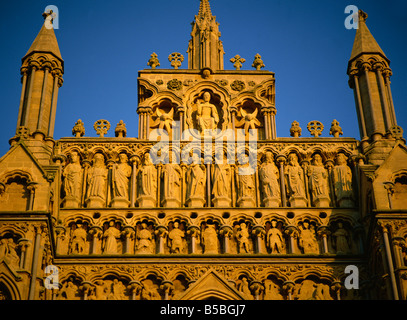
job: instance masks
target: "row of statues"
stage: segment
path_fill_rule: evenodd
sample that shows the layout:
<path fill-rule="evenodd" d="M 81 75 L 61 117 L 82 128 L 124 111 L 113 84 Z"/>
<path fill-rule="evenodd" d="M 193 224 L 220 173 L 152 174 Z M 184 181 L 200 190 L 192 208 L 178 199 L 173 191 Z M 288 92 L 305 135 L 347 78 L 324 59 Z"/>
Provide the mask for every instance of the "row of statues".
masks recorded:
<path fill-rule="evenodd" d="M 138 206 L 143 207 L 235 207 L 254 207 L 258 206 L 271 207 L 309 207 L 327 207 L 331 206 L 348 207 L 355 207 L 355 198 L 353 190 L 353 177 L 351 169 L 347 164 L 347 156 L 340 152 L 336 158 L 336 164 L 328 169 L 324 166 L 321 155 L 317 153 L 313 156 L 311 164 L 305 167 L 299 166 L 297 153 L 288 154 L 286 165 L 282 163 L 278 169 L 272 152 L 266 152 L 263 161 L 254 173 L 242 174 L 240 169 L 251 164 L 234 166 L 228 163 L 225 155 L 222 163 L 203 164 L 200 156 L 193 152 L 191 164 L 181 165 L 175 163 L 153 164 L 149 153 L 146 153 L 137 168 L 129 164 L 128 155 L 120 153 L 118 162 L 107 168 L 103 154 L 95 153 L 92 165 L 83 167 L 78 152 L 71 152 L 70 161 L 63 170 L 63 189 L 64 195 L 63 206 L 67 208 L 77 208 L 82 206 L 92 208 L 109 206 L 116 207 Z"/>
<path fill-rule="evenodd" d="M 58 235 L 57 241 L 58 245 L 58 253 L 63 254 L 153 254 L 159 253 L 174 254 L 218 254 L 225 253 L 244 254 L 259 253 L 282 254 L 293 253 L 316 254 L 326 253 L 347 254 L 352 254 L 355 240 L 350 229 L 341 222 L 337 223 L 334 229 L 326 227 L 321 230 L 307 220 L 299 224 L 296 229 L 292 226 L 283 228 L 282 224 L 274 219 L 263 227 L 253 226 L 245 222 L 238 223 L 233 226 L 219 226 L 215 224 L 205 223 L 200 227 L 188 227 L 183 223 L 176 222 L 170 223 L 168 227 L 154 226 L 146 222 L 140 223 L 134 228 L 124 228 L 112 221 L 102 229 L 93 229 L 81 223 L 72 224 L 67 233 Z"/>
<path fill-rule="evenodd" d="M 173 281 L 160 281 L 154 277 L 145 279 L 140 281 L 133 281 L 129 283 L 116 278 L 112 279 L 102 279 L 93 281 L 92 283 L 75 281 L 75 279 L 69 279 L 63 282 L 60 289 L 56 291 L 55 300 L 168 300 L 176 300 L 180 298 L 189 287 L 188 282 L 182 275 Z M 246 300 L 320 300 L 353 299 L 359 297 L 349 290 L 345 290 L 348 292 L 341 293 L 340 286 L 333 285 L 313 279 L 307 279 L 297 282 L 288 282 L 283 284 L 270 277 L 262 281 L 251 281 L 245 276 L 241 276 L 235 282 L 234 286 L 237 292 Z"/>

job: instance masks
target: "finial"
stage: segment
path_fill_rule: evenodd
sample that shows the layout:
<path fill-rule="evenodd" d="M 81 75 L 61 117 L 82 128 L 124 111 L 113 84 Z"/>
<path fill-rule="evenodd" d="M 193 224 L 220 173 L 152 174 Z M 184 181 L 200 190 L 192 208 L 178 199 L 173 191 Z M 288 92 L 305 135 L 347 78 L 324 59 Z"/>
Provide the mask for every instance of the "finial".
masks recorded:
<path fill-rule="evenodd" d="M 298 122 L 297 121 L 293 121 L 293 122 L 290 129 L 290 134 L 291 136 L 296 138 L 301 136 L 302 129 L 301 128 Z"/>
<path fill-rule="evenodd" d="M 156 53 L 154 53 L 156 52 L 152 53 L 150 58 L 147 64 L 149 66 L 153 69 L 154 69 L 158 66 L 160 66 L 160 63 L 157 57 L 158 57 Z"/>
<path fill-rule="evenodd" d="M 256 70 L 260 70 L 265 67 L 265 64 L 264 64 L 260 54 L 256 54 L 255 57 L 254 61 L 252 65 L 252 67 L 256 68 Z"/>
<path fill-rule="evenodd" d="M 80 118 L 75 124 L 72 130 L 72 134 L 76 137 L 80 137 L 84 136 L 85 132 L 85 129 L 83 121 Z"/>
<path fill-rule="evenodd" d="M 127 131 L 125 123 L 124 124 L 123 120 L 120 120 L 115 129 L 115 136 L 119 138 L 121 138 L 126 137 Z"/>
<path fill-rule="evenodd" d="M 342 129 L 339 125 L 339 122 L 335 119 L 334 119 L 331 125 L 330 131 L 330 135 L 332 135 L 336 138 L 340 137 L 339 136 L 339 135 L 343 135 Z"/>
<path fill-rule="evenodd" d="M 358 11 L 359 21 L 361 21 L 365 22 L 368 17 L 368 14 L 361 10 Z"/>
<path fill-rule="evenodd" d="M 246 61 L 245 59 L 240 57 L 241 56 L 237 55 L 236 56 L 230 59 L 230 62 L 234 63 L 234 66 L 236 70 L 240 70 L 242 66 L 242 64 Z"/>

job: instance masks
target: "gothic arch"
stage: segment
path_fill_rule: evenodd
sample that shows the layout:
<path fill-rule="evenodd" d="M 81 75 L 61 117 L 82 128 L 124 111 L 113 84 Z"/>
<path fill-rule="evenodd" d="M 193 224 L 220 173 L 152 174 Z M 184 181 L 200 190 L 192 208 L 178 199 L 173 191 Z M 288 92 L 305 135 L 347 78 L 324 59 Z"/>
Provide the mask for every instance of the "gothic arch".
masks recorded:
<path fill-rule="evenodd" d="M 8 299 L 13 300 L 21 300 L 22 298 L 20 292 L 15 284 L 15 281 L 8 276 L 4 273 L 0 273 L 0 293 L 1 293 L 8 295 L 4 298 Z M 7 292 L 4 293 L 3 290 Z"/>

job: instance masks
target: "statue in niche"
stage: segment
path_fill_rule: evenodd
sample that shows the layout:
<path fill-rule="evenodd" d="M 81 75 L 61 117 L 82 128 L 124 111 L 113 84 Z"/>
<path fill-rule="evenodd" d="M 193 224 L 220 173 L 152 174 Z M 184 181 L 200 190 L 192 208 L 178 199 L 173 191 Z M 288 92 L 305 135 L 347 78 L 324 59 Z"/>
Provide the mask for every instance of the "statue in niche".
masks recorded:
<path fill-rule="evenodd" d="M 107 300 L 108 291 L 108 287 L 105 284 L 103 280 L 97 280 L 94 282 L 94 286 L 92 290 L 92 293 L 89 295 L 88 300 Z"/>
<path fill-rule="evenodd" d="M 109 295 L 108 296 L 108 300 L 123 300 L 125 299 L 125 295 L 124 293 L 126 288 L 122 282 L 117 279 L 114 279 L 112 284 L 111 285 L 111 291 Z"/>
<path fill-rule="evenodd" d="M 118 248 L 117 239 L 120 238 L 120 231 L 114 226 L 114 222 L 110 220 L 109 225 L 109 226 L 103 234 L 103 245 L 102 243 L 103 250 L 103 254 L 118 254 Z"/>
<path fill-rule="evenodd" d="M 144 300 L 160 300 L 162 299 L 157 289 L 157 285 L 156 285 L 149 279 L 147 279 L 142 282 L 143 289 L 142 287 L 141 295 L 141 299 Z"/>
<path fill-rule="evenodd" d="M 250 252 L 249 239 L 250 237 L 248 228 L 246 224 L 247 223 L 241 223 L 238 228 L 235 236 L 237 241 L 238 247 L 238 252 L 241 253 L 248 253 Z"/>
<path fill-rule="evenodd" d="M 76 227 L 72 233 L 72 238 L 70 246 L 70 253 L 73 254 L 85 254 L 86 243 L 87 237 L 87 232 L 83 227 L 82 223 L 78 223 L 77 222 Z"/>
<path fill-rule="evenodd" d="M 265 155 L 265 160 L 261 165 L 259 169 L 259 177 L 261 184 L 261 188 L 263 196 L 263 202 L 266 207 L 279 207 L 281 202 L 280 195 L 280 188 L 278 180 L 279 178 L 279 171 L 277 167 L 274 162 L 273 152 L 267 151 Z"/>
<path fill-rule="evenodd" d="M 264 300 L 283 300 L 283 296 L 280 293 L 280 287 L 273 282 L 272 280 L 268 279 L 267 278 L 264 282 Z"/>
<path fill-rule="evenodd" d="M 238 203 L 239 207 L 254 207 L 256 202 L 255 201 L 256 197 L 255 178 L 253 174 L 249 174 L 250 170 L 249 169 L 250 163 L 248 162 L 240 167 L 239 170 L 236 170 L 236 176 Z"/>
<path fill-rule="evenodd" d="M 94 155 L 93 166 L 89 169 L 87 179 L 88 186 L 87 195 L 87 203 L 88 207 L 102 207 L 105 202 L 106 196 L 106 187 L 107 175 L 108 171 L 105 165 L 104 160 L 105 160 L 103 155 L 99 153 Z"/>
<path fill-rule="evenodd" d="M 227 158 L 226 154 L 222 154 L 223 159 L 221 163 L 218 160 L 214 165 L 213 175 L 212 182 L 212 192 L 214 205 L 215 207 L 230 206 L 231 202 L 230 196 L 231 176 L 231 167 L 227 162 Z"/>
<path fill-rule="evenodd" d="M 191 207 L 203 206 L 205 199 L 205 185 L 206 181 L 205 166 L 201 162 L 201 158 L 194 152 L 192 158 L 192 163 L 188 166 L 187 170 L 186 181 L 187 185 L 186 196 L 186 203 Z"/>
<path fill-rule="evenodd" d="M 344 153 L 339 153 L 336 158 L 336 164 L 333 169 L 333 181 L 335 194 L 337 202 L 340 207 L 354 207 L 354 198 L 352 184 L 352 172 L 350 168 L 347 164 L 347 158 Z"/>
<path fill-rule="evenodd" d="M 277 220 L 272 220 L 271 223 L 271 227 L 268 231 L 266 237 L 266 244 L 272 254 L 276 253 L 279 254 L 283 253 L 284 245 L 284 240 L 282 232 L 277 227 Z"/>
<path fill-rule="evenodd" d="M 63 178 L 63 187 L 65 195 L 64 204 L 65 207 L 79 207 L 81 199 L 82 172 L 83 170 L 81 165 L 79 156 L 77 152 L 75 151 L 70 153 L 70 162 L 64 169 L 62 174 Z"/>
<path fill-rule="evenodd" d="M 314 282 L 314 281 L 306 279 L 301 284 L 298 290 L 297 300 L 314 300 L 313 297 L 313 295 L 316 289 L 316 285 Z"/>
<path fill-rule="evenodd" d="M 334 232 L 332 233 L 332 237 L 336 251 L 337 254 L 346 254 L 350 253 L 349 240 L 349 234 L 347 230 L 343 228 L 343 223 L 339 221 L 338 225 L 338 229 Z"/>
<path fill-rule="evenodd" d="M 16 248 L 17 246 L 12 238 L 4 238 L 0 240 L 0 259 L 3 259 L 7 262 L 11 268 L 17 269 L 19 267 L 20 259 L 20 258 L 17 253 Z"/>
<path fill-rule="evenodd" d="M 287 193 L 289 197 L 290 205 L 294 207 L 306 206 L 307 202 L 305 196 L 305 191 L 304 182 L 303 171 L 301 167 L 298 162 L 298 156 L 294 153 L 288 154 L 288 164 L 285 169 L 286 185 L 287 189 Z"/>
<path fill-rule="evenodd" d="M 301 227 L 301 224 L 299 228 L 300 229 L 299 246 L 303 248 L 304 254 L 318 254 L 319 252 L 318 242 L 317 242 L 315 233 L 314 226 L 309 224 L 307 221 L 304 221 Z"/>
<path fill-rule="evenodd" d="M 175 163 L 171 163 L 171 155 L 169 161 L 169 162 L 163 165 L 162 170 L 161 176 L 163 180 L 163 188 L 162 197 L 163 195 L 162 205 L 165 207 L 179 207 L 180 205 L 181 173 L 182 175 L 181 169 L 179 165 Z"/>
<path fill-rule="evenodd" d="M 69 280 L 65 282 L 61 289 L 59 293 L 58 299 L 61 300 L 78 300 L 80 299 L 79 296 L 78 286 L 74 284 L 71 280 Z"/>
<path fill-rule="evenodd" d="M 153 234 L 147 229 L 147 225 L 146 223 L 142 223 L 141 225 L 141 229 L 137 232 L 136 239 L 136 253 L 141 254 L 150 254 L 154 253 Z"/>
<path fill-rule="evenodd" d="M 207 254 L 218 254 L 219 252 L 219 248 L 217 232 L 215 228 L 215 225 L 211 224 L 207 224 L 203 232 L 202 237 L 201 237 L 204 249 L 204 253 Z"/>
<path fill-rule="evenodd" d="M 138 196 L 139 194 L 138 202 L 140 207 L 152 207 L 156 206 L 157 184 L 157 175 L 155 166 L 152 162 L 149 153 L 145 153 L 142 164 L 138 174 Z"/>
<path fill-rule="evenodd" d="M 212 130 L 216 129 L 219 122 L 219 117 L 217 109 L 215 105 L 210 102 L 211 98 L 211 94 L 208 92 L 204 92 L 203 96 L 203 100 L 198 100 L 197 106 L 197 110 L 198 128 L 202 133 L 205 130 Z"/>
<path fill-rule="evenodd" d="M 128 200 L 129 196 L 129 183 L 130 177 L 132 173 L 132 169 L 128 162 L 128 156 L 123 153 L 119 155 L 119 163 L 113 165 L 112 172 L 113 194 L 113 198 L 122 198 Z"/>
<path fill-rule="evenodd" d="M 179 223 L 174 221 L 173 228 L 168 234 L 169 246 L 171 254 L 172 253 L 183 253 L 184 247 L 184 243 L 185 231 L 179 229 Z"/>
<path fill-rule="evenodd" d="M 330 201 L 328 183 L 328 174 L 322 162 L 322 158 L 320 154 L 315 154 L 313 158 L 312 165 L 308 168 L 309 184 L 312 197 L 312 202 L 315 207 L 324 207 L 329 206 Z"/>
<path fill-rule="evenodd" d="M 243 294 L 247 300 L 253 300 L 253 297 L 249 288 L 249 286 L 248 279 L 245 277 L 243 277 L 239 283 L 237 285 L 237 290 Z"/>

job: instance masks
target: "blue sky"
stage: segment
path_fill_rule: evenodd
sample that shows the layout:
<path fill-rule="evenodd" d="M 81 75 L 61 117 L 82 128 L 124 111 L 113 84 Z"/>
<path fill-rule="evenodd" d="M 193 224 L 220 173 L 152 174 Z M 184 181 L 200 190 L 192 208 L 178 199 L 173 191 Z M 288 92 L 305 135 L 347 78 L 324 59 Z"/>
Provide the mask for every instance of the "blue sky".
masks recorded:
<path fill-rule="evenodd" d="M 72 137 L 71 130 L 77 120 L 81 118 L 85 122 L 86 136 L 97 136 L 92 126 L 96 120 L 105 119 L 113 125 L 106 137 L 113 137 L 116 124 L 122 119 L 127 124 L 128 136 L 136 137 L 138 132 L 137 99 L 137 82 L 138 70 L 148 68 L 147 62 L 152 52 L 157 52 L 162 69 L 171 68 L 167 56 L 173 52 L 181 52 L 186 58 L 181 68 L 187 68 L 187 45 L 190 38 L 191 24 L 199 8 L 199 0 L 155 1 L 128 0 L 104 1 L 64 1 L 20 0 L 22 1 L 0 1 L 0 40 L 2 44 L 0 52 L 0 156 L 9 150 L 8 141 L 15 133 L 21 88 L 19 69 L 23 57 L 38 33 L 43 22 L 42 13 L 47 5 L 56 5 L 59 10 L 59 27 L 56 34 L 65 66 L 64 83 L 59 92 L 58 105 L 54 138 Z M 299 121 L 304 137 L 311 136 L 306 128 L 308 122 L 315 120 L 321 121 L 325 127 L 322 137 L 328 137 L 330 125 L 333 119 L 339 120 L 345 137 L 360 138 L 352 89 L 348 87 L 347 65 L 351 52 L 356 30 L 347 30 L 343 24 L 347 16 L 344 12 L 347 5 L 355 5 L 369 14 L 367 25 L 375 38 L 391 62 L 392 76 L 392 90 L 398 123 L 407 132 L 407 0 L 374 1 L 338 0 L 333 1 L 311 0 L 306 1 L 260 0 L 210 0 L 212 11 L 220 25 L 225 52 L 225 69 L 233 70 L 233 64 L 228 61 L 237 54 L 247 59 L 241 70 L 253 70 L 251 65 L 256 54 L 261 54 L 267 70 L 275 72 L 276 81 L 277 137 L 288 137 L 291 124 L 294 120 Z"/>

